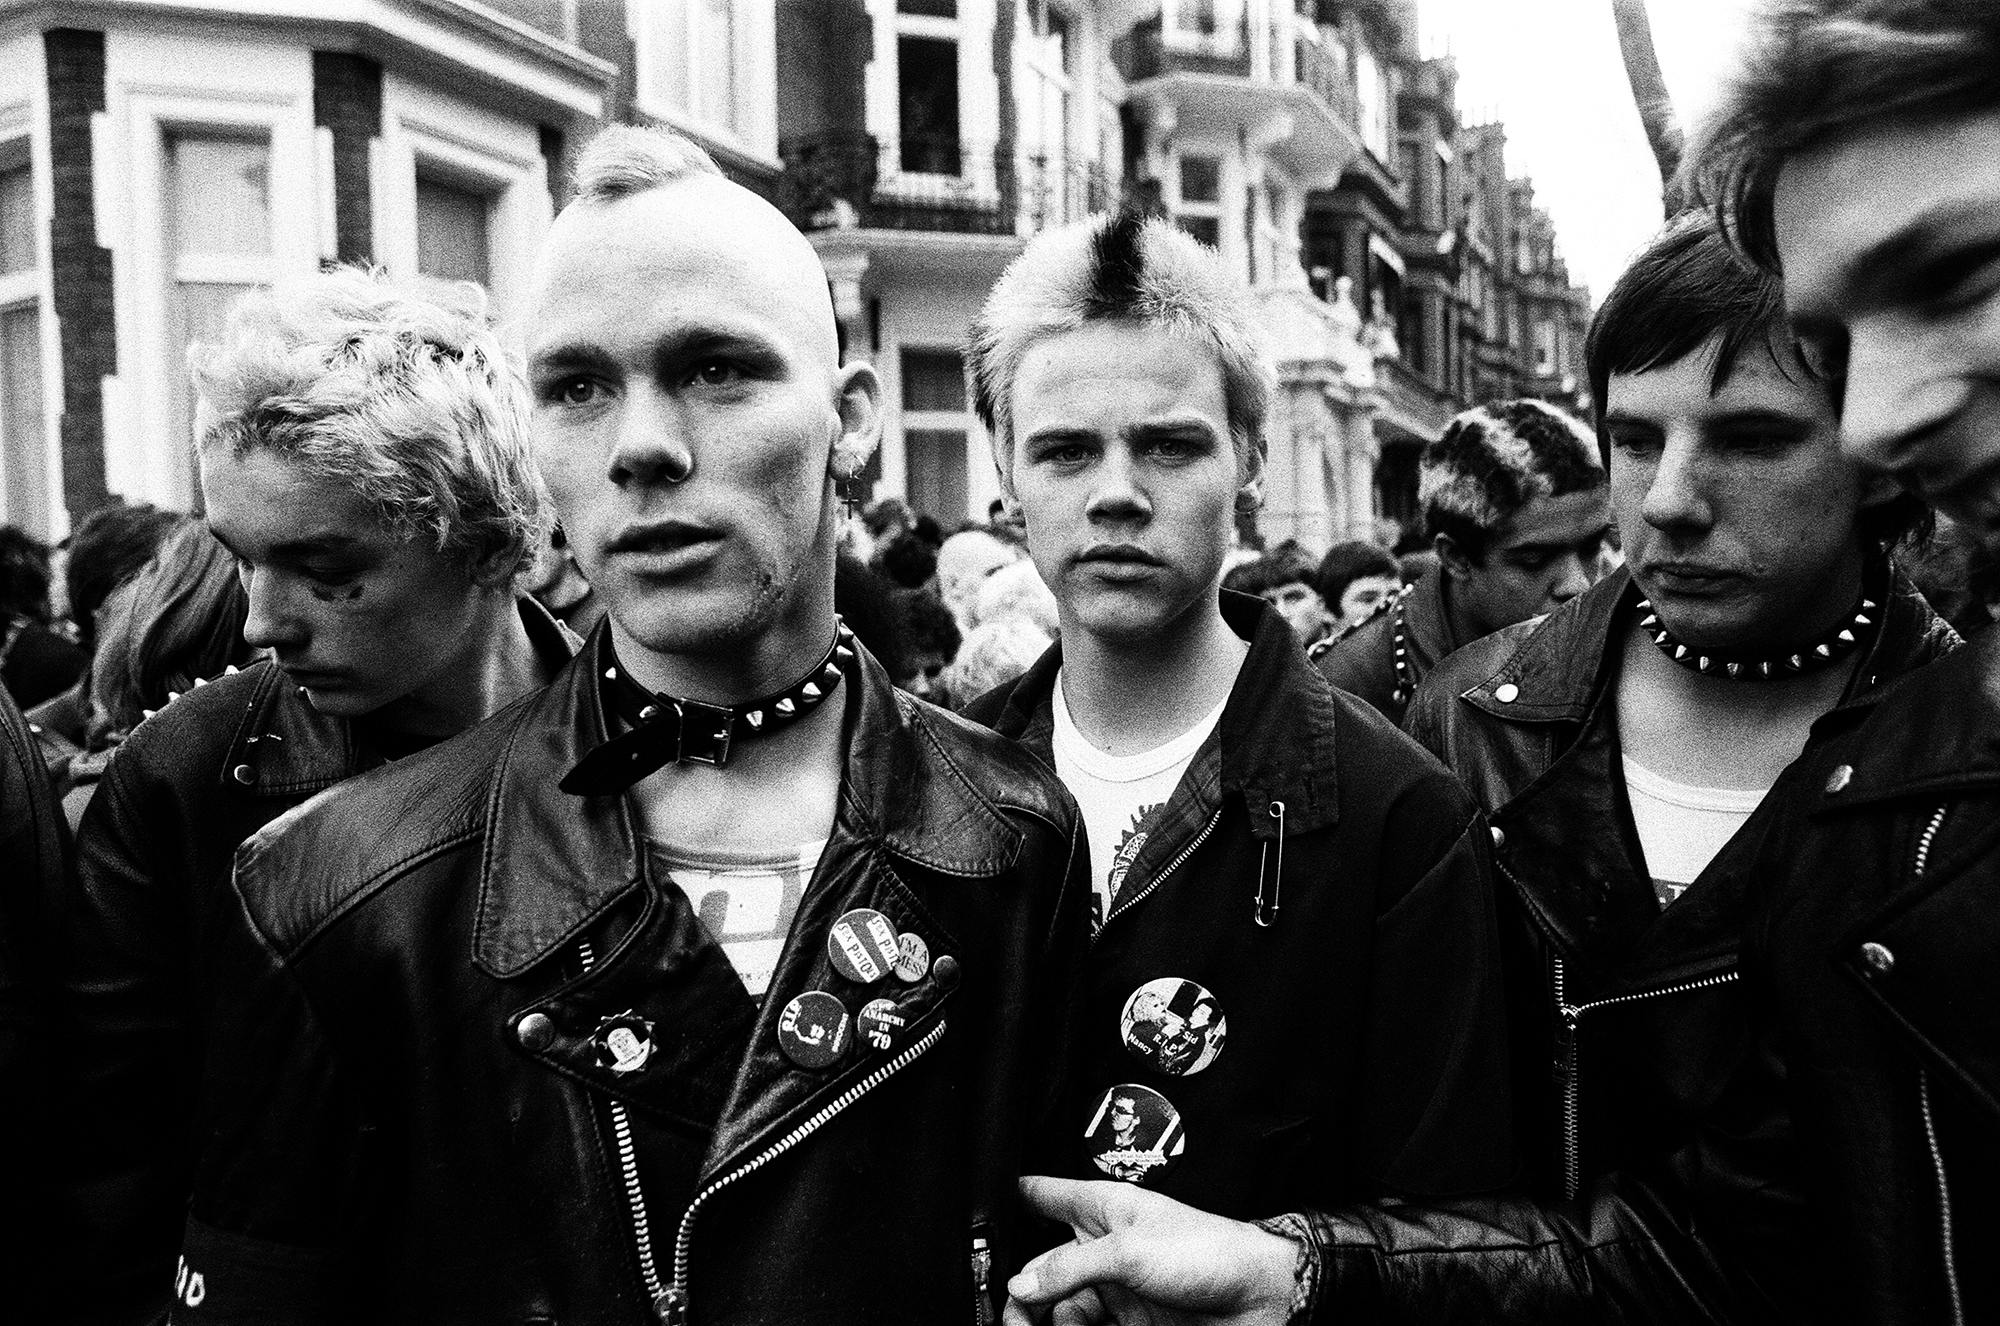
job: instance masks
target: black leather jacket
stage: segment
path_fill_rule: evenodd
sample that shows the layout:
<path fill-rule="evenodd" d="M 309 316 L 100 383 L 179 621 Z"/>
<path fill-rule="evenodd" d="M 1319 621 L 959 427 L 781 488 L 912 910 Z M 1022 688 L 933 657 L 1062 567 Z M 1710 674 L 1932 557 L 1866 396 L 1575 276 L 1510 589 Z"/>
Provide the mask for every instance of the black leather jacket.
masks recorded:
<path fill-rule="evenodd" d="M 5 1139 L 6 1180 L 0 1182 L 0 1227 L 11 1232 L 0 1240 L 0 1277 L 18 1289 L 8 1297 L 9 1311 L 34 1321 L 53 1290 L 44 1259 L 46 1183 L 54 1167 L 55 1150 L 46 1144 L 51 1113 L 48 1084 L 50 966 L 54 913 L 66 883 L 68 836 L 35 737 L 10 696 L 0 689 L 0 1137 Z"/>
<path fill-rule="evenodd" d="M 1431 669 L 1465 642 L 1456 640 L 1445 605 L 1446 581 L 1443 570 L 1433 570 L 1417 582 L 1380 602 L 1373 613 L 1350 629 L 1313 649 L 1312 656 L 1321 672 L 1333 685 L 1365 699 L 1394 724 L 1402 724 L 1415 688 Z"/>
<path fill-rule="evenodd" d="M 1346 1212 L 1319 1227 L 1333 1249 L 1333 1303 L 1368 1319 L 1424 1321 L 1762 1321 L 1816 1318 L 1820 1309 L 1784 1099 L 1768 1085 L 1776 1060 L 1747 1013 L 1736 957 L 1758 902 L 1756 853 L 1783 810 L 1771 796 L 1678 901 L 1661 911 L 1642 864 L 1624 795 L 1616 726 L 1616 664 L 1637 595 L 1622 569 L 1552 614 L 1475 642 L 1432 671 L 1408 714 L 1407 730 L 1444 756 L 1491 812 L 1501 873 L 1524 1143 L 1536 1162 L 1535 1200 Z M 1883 624 L 1841 704 L 1853 705 L 1956 645 L 1956 638 L 1905 580 L 1895 579 Z"/>
<path fill-rule="evenodd" d="M 1764 865 L 1778 882 L 1775 900 L 1747 933 L 1743 963 L 1745 995 L 1781 1053 L 1784 1072 L 1775 1076 L 1797 1129 L 1820 1274 L 1841 1320 L 1885 1326 L 2000 1321 L 2000 1024 L 1993 982 L 2000 969 L 2000 628 L 1993 628 L 1948 659 L 1820 721 L 1808 750 L 1770 795 L 1790 812 L 1765 847 Z"/>
<path fill-rule="evenodd" d="M 166 1311 L 195 1163 L 194 1109 L 207 1032 L 213 927 L 242 924 L 228 882 L 232 854 L 249 835 L 312 796 L 385 761 L 359 726 L 315 711 L 282 669 L 265 661 L 192 689 L 145 721 L 114 751 L 78 830 L 78 883 L 65 910 L 68 956 L 60 971 L 58 1118 L 68 1160 L 61 1169 L 55 1223 L 64 1291 L 60 1321 L 78 1323 L 157 1321 Z M 564 665 L 580 642 L 525 596 L 518 605 L 542 666 L 551 674 Z"/>
<path fill-rule="evenodd" d="M 1087 917 L 1086 854 L 1074 808 L 1053 776 L 1013 745 L 898 692 L 863 651 L 844 687 L 847 760 L 834 828 L 760 1007 L 674 885 L 655 877 L 626 798 L 568 796 L 555 783 L 605 735 L 596 642 L 547 689 L 453 741 L 347 784 L 255 837 L 238 857 L 235 886 L 250 920 L 219 1004 L 208 1145 L 196 1184 L 175 1321 L 643 1322 L 972 1322 L 1025 1250 L 1013 1191 L 1032 1124 L 1044 1131 L 1067 1057 L 1066 1015 Z M 852 1016 L 872 999 L 891 999 L 903 1025 L 886 1049 L 857 1042 L 827 1068 L 797 1067 L 779 1048 L 787 1005 L 810 990 L 832 994 Z M 856 985 L 830 965 L 828 931 L 850 909 L 866 906 L 925 942 L 931 961 L 917 978 Z M 608 1019 L 648 1027 L 652 1056 L 625 1072 L 605 1053 Z"/>
<path fill-rule="evenodd" d="M 1335 690 L 1316 674 L 1283 618 L 1255 597 L 1223 592 L 1223 616 L 1251 644 L 1216 727 L 1163 807 L 1154 812 L 1090 954 L 1079 1013 L 1082 1064 L 1063 1128 L 1065 1175 L 1101 1179 L 1083 1143 L 1097 1104 L 1114 1084 L 1136 1084 L 1163 1095 L 1182 1116 L 1185 1149 L 1147 1188 L 1233 1218 L 1262 1218 L 1391 1192 L 1440 1196 L 1497 1190 L 1515 1176 L 1492 878 L 1483 817 L 1437 762 L 1354 697 Z M 1129 1050 L 1120 1036 L 1127 1003 L 1141 985 L 1171 977 L 1197 983 L 1216 998 L 1227 1036 L 1214 1063 L 1182 1076 Z M 1053 684 L 1062 659 L 1058 645 L 1019 680 L 984 697 L 969 712 L 1051 759 Z"/>

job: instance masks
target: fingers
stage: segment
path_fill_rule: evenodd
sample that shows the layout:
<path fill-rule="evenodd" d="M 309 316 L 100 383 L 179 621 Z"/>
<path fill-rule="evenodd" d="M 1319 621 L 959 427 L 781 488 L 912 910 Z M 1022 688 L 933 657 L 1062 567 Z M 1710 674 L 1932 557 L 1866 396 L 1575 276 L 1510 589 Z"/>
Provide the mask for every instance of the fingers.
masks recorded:
<path fill-rule="evenodd" d="M 1005 1305 L 1002 1326 L 1034 1326 L 1039 1316 L 1046 1315 L 1050 1326 L 1095 1326 L 1112 1320 L 1111 1315 L 1092 1290 L 1085 1290 L 1056 1304 L 1052 1312 L 1044 1314 L 1011 1297 Z"/>
<path fill-rule="evenodd" d="M 1123 1242 L 1114 1235 L 1059 1246 L 1032 1260 L 1007 1283 L 1010 1296 L 1024 1304 L 1039 1307 L 1070 1297 L 1091 1286 L 1119 1282 L 1123 1270 Z"/>
<path fill-rule="evenodd" d="M 1051 1326 L 1096 1326 L 1113 1321 L 1113 1317 L 1092 1291 L 1086 1290 L 1057 1304 L 1051 1318 Z"/>
<path fill-rule="evenodd" d="M 1034 1326 L 1036 1316 L 1029 1308 L 1010 1295 L 1003 1309 L 1002 1326 Z"/>
<path fill-rule="evenodd" d="M 1101 1234 L 1107 1230 L 1108 1199 L 1121 1185 L 1038 1176 L 1026 1176 L 1019 1180 L 1020 1193 L 1029 1208 L 1043 1217 L 1065 1223 L 1082 1233 Z"/>

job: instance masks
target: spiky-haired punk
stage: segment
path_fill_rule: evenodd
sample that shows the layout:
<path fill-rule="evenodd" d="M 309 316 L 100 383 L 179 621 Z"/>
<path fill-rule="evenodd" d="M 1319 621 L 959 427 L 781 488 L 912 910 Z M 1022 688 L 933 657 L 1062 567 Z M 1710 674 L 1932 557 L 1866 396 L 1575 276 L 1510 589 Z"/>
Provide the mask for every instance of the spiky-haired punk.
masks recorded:
<path fill-rule="evenodd" d="M 1419 467 L 1419 499 L 1429 535 L 1449 534 L 1458 550 L 1475 563 L 1482 561 L 1491 535 L 1531 500 L 1602 488 L 1608 483 L 1592 433 L 1579 421 L 1541 400 L 1525 398 L 1492 402 L 1461 412 L 1423 452 Z"/>
<path fill-rule="evenodd" d="M 998 280 L 973 328 L 965 359 L 976 411 L 987 428 L 1003 479 L 1008 472 L 1014 447 L 1011 390 L 1026 353 L 1037 340 L 1099 320 L 1127 320 L 1156 325 L 1214 347 L 1221 367 L 1229 425 L 1237 451 L 1265 448 L 1263 428 L 1275 377 L 1256 327 L 1247 291 L 1230 277 L 1216 254 L 1165 220 L 1127 212 L 1048 231 L 1033 239 Z"/>

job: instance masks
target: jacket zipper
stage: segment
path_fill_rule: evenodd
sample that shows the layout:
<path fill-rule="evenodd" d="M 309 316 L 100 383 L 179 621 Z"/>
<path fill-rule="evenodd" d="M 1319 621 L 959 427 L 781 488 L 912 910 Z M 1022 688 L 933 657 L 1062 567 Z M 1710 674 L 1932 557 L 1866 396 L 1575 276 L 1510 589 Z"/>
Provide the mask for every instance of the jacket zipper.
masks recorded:
<path fill-rule="evenodd" d="M 685 1326 L 689 1311 L 688 1276 L 693 1226 L 701 1206 L 721 1190 L 784 1154 L 881 1083 L 932 1048 L 943 1035 L 947 1023 L 942 1018 L 929 1032 L 847 1089 L 769 1147 L 742 1164 L 713 1180 L 698 1193 L 681 1218 L 675 1242 L 673 1283 L 654 1302 L 655 1312 L 667 1326 Z"/>
<path fill-rule="evenodd" d="M 975 1297 L 974 1308 L 974 1326 L 993 1326 L 992 1308 L 989 1293 L 992 1270 L 992 1255 L 988 1238 L 984 1232 L 984 1224 L 975 1224 L 972 1237 L 971 1266 Z"/>
<path fill-rule="evenodd" d="M 647 1206 L 639 1176 L 635 1145 L 627 1112 L 623 1102 L 615 1098 L 607 1098 L 622 1185 L 631 1218 L 640 1271 L 649 1299 L 657 1311 L 666 1291 L 658 1272 Z M 587 940 L 580 940 L 578 949 L 583 970 L 587 973 L 595 966 L 594 946 Z"/>
<path fill-rule="evenodd" d="M 1494 854 L 1495 867 L 1523 897 L 1523 906 L 1550 946 L 1553 993 L 1560 1019 L 1558 1070 L 1561 1074 L 1563 1106 L 1563 1188 L 1565 1200 L 1575 1200 L 1581 1185 L 1580 1130 L 1580 1056 L 1577 1041 L 1578 1025 L 1583 1013 L 1604 1007 L 1720 986 L 1737 980 L 1738 972 L 1733 968 L 1686 982 L 1573 1005 L 1568 1001 L 1566 989 L 1566 966 L 1550 927 L 1529 900 L 1520 879 Z"/>
<path fill-rule="evenodd" d="M 1116 902 L 1096 934 L 1092 936 L 1090 947 L 1094 947 L 1110 920 L 1135 906 L 1152 892 L 1188 859 L 1207 839 L 1219 824 L 1223 810 L 1218 806 L 1200 832 L 1159 872 L 1141 890 L 1122 901 Z"/>
<path fill-rule="evenodd" d="M 1920 1111 L 1937 1190 L 1944 1275 L 1953 1326 L 1962 1326 L 1964 1319 L 1961 1289 L 1956 1271 L 1952 1206 L 1946 1170 L 1932 1111 L 1927 1071 L 1920 1068 L 1918 1078 Z M 1939 805 L 1919 839 L 1912 866 L 1912 886 L 1920 883 L 1926 871 L 1930 849 L 1948 811 L 1948 805 Z"/>
<path fill-rule="evenodd" d="M 1559 1063 L 1563 1076 L 1563 1188 L 1565 1199 L 1574 1201 L 1581 1187 L 1580 1128 L 1580 1099 L 1581 1089 L 1580 1056 L 1577 1041 L 1578 1027 L 1582 1015 L 1592 1010 L 1720 986 L 1735 981 L 1739 975 L 1735 968 L 1672 985 L 1576 1004 L 1568 1003 L 1566 992 L 1566 968 L 1561 954 L 1551 952 L 1554 992 L 1562 1025 Z"/>

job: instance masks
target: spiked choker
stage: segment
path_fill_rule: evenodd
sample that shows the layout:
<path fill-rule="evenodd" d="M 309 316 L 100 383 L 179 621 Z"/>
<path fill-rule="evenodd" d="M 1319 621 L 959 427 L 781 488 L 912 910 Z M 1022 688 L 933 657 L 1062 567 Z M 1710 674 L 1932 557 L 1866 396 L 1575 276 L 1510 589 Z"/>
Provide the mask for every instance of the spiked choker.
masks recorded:
<path fill-rule="evenodd" d="M 617 795 L 668 763 L 693 762 L 725 766 L 735 742 L 763 736 L 792 725 L 823 702 L 842 680 L 842 665 L 854 659 L 853 635 L 837 618 L 835 638 L 819 661 L 790 687 L 739 705 L 724 706 L 652 692 L 634 680 L 611 653 L 607 636 L 604 652 L 609 661 L 602 673 L 605 703 L 631 726 L 581 759 L 559 784 L 561 791 L 579 795 Z"/>
<path fill-rule="evenodd" d="M 1880 614 L 1876 600 L 1864 592 L 1856 609 L 1819 640 L 1787 652 L 1765 655 L 1715 650 L 1681 642 L 1663 623 L 1647 598 L 1636 604 L 1641 616 L 1639 627 L 1669 659 L 1691 670 L 1732 679 L 1762 681 L 1779 679 L 1826 668 L 1847 654 L 1874 633 Z"/>

